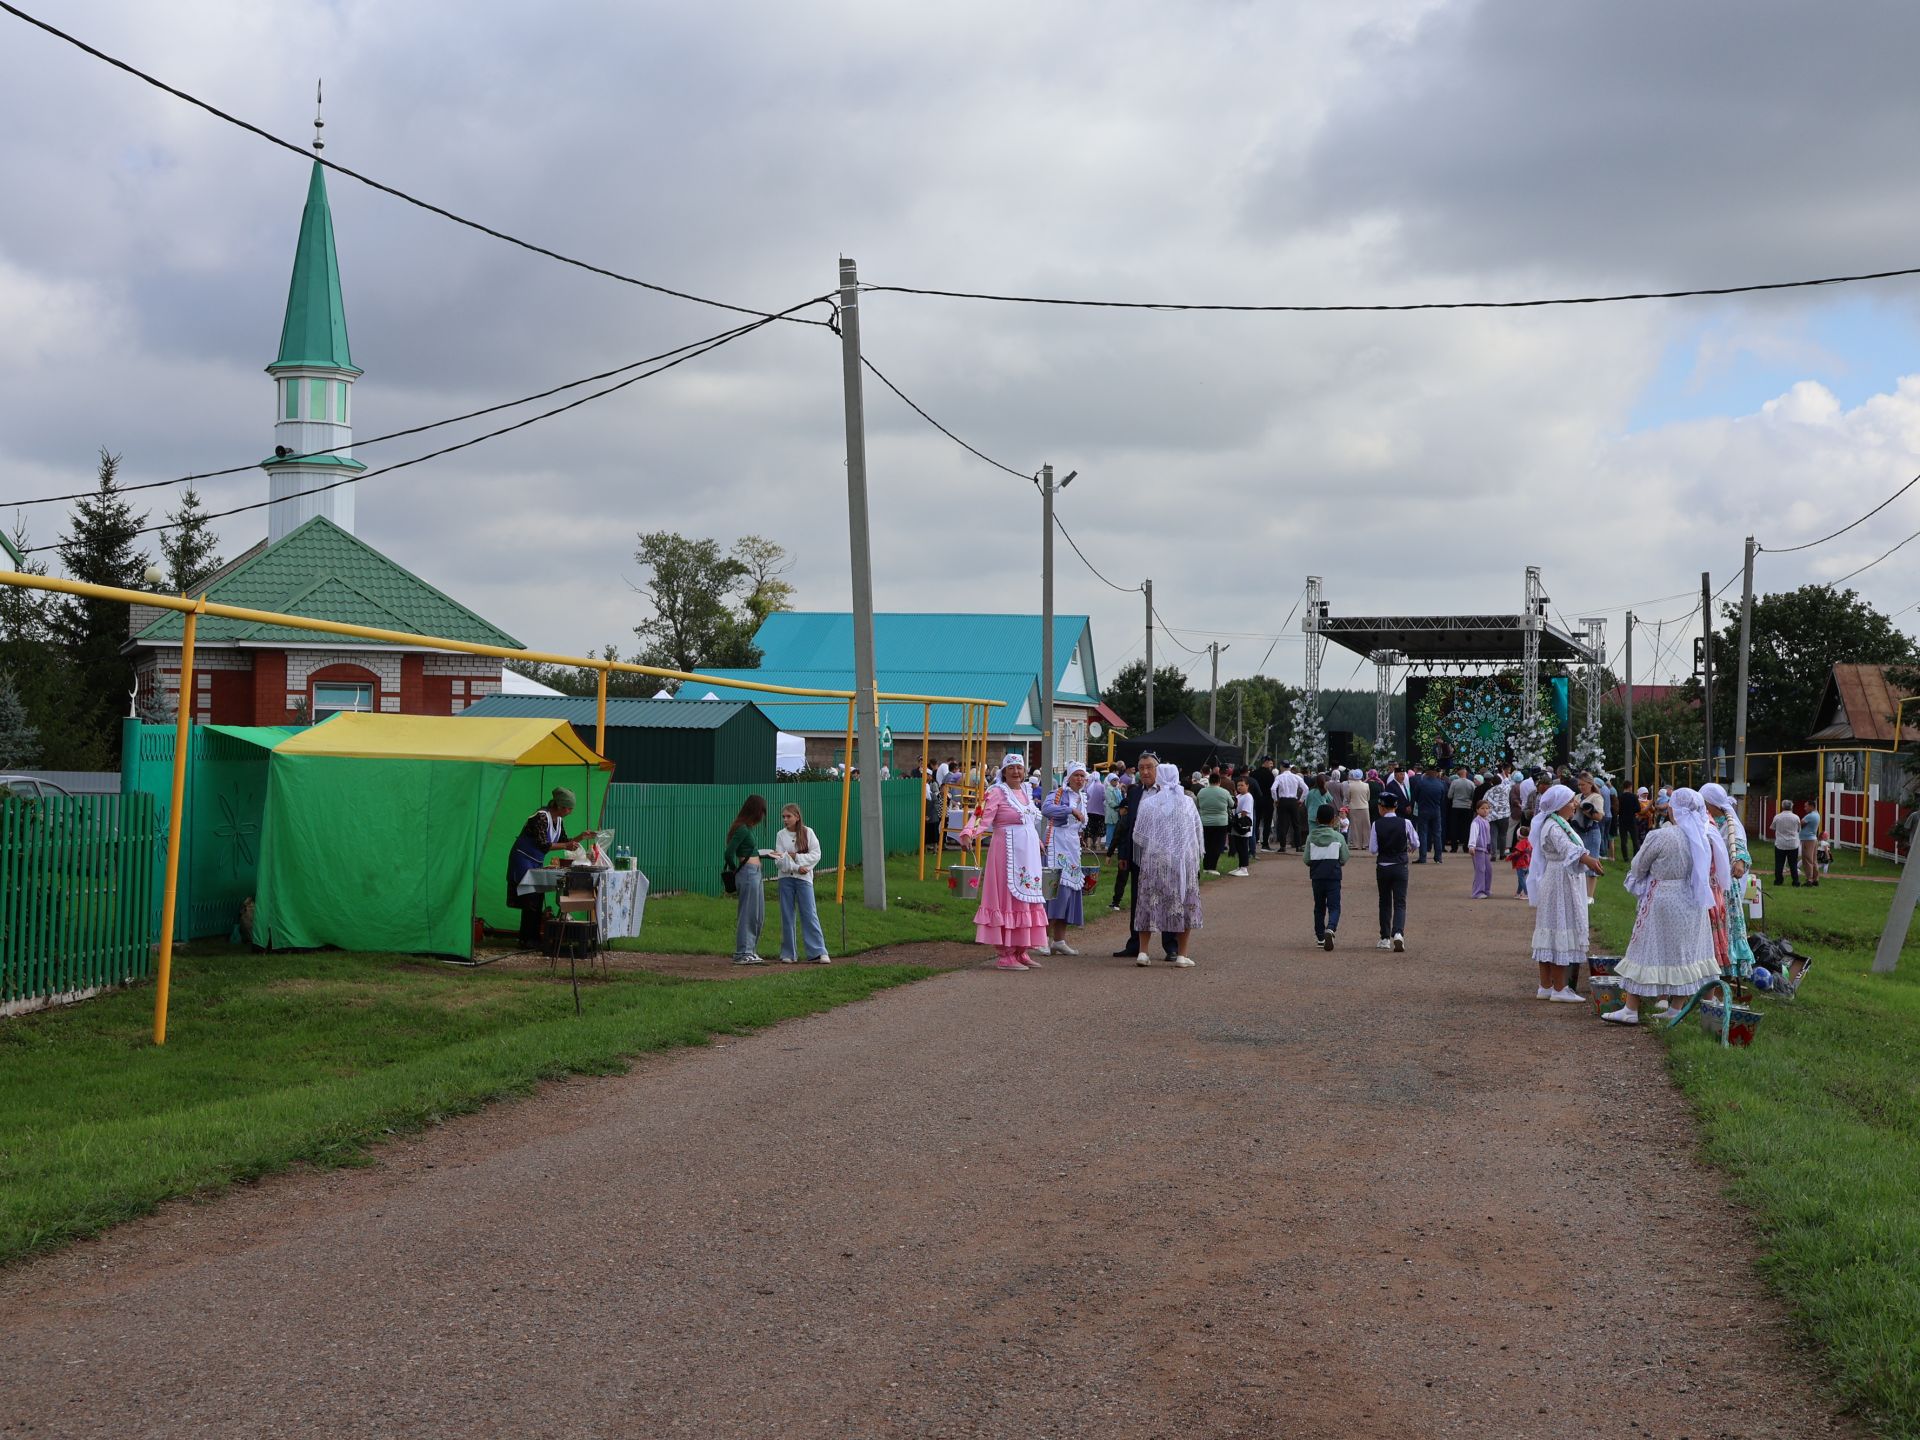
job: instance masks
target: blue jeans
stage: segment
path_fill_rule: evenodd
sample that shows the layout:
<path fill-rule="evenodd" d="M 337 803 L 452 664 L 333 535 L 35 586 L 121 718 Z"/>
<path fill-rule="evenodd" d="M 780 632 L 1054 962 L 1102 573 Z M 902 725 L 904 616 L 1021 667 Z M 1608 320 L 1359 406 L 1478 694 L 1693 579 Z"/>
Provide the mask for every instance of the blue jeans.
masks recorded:
<path fill-rule="evenodd" d="M 1314 931 L 1316 939 L 1322 938 L 1327 934 L 1338 930 L 1341 912 L 1341 879 L 1336 877 L 1331 879 L 1312 879 L 1311 884 L 1313 901 Z"/>
<path fill-rule="evenodd" d="M 1419 840 L 1419 859 L 1424 860 L 1430 853 L 1435 861 L 1440 861 L 1445 832 L 1444 815 L 1429 806 L 1416 817 L 1416 829 Z"/>
<path fill-rule="evenodd" d="M 749 863 L 740 868 L 737 875 L 737 919 L 734 958 L 744 959 L 755 955 L 765 916 L 765 900 L 761 866 L 757 863 Z"/>
<path fill-rule="evenodd" d="M 817 911 L 813 882 L 793 876 L 781 876 L 777 883 L 781 923 L 780 958 L 814 960 L 826 955 L 826 944 Z M 796 952 L 796 920 L 803 949 Z"/>

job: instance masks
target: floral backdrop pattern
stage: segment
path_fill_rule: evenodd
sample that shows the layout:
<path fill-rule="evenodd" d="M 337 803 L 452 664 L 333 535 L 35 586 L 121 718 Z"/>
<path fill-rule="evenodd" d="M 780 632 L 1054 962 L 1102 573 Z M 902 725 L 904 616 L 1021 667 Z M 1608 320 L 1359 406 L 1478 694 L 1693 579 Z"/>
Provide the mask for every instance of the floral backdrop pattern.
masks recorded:
<path fill-rule="evenodd" d="M 1523 735 L 1519 675 L 1510 672 L 1488 676 L 1432 677 L 1412 709 L 1409 721 L 1415 757 L 1430 760 L 1442 738 L 1451 745 L 1456 762 L 1482 772 L 1511 757 L 1521 764 L 1545 764 L 1556 736 L 1554 694 L 1549 686 L 1541 686 L 1537 706 L 1537 734 Z"/>

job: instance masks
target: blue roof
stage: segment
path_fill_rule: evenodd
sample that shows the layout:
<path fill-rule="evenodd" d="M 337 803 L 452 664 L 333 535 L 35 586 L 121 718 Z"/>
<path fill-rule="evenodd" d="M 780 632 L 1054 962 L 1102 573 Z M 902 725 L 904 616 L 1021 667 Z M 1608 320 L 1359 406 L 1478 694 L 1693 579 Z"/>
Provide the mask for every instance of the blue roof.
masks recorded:
<path fill-rule="evenodd" d="M 605 717 L 609 728 L 670 729 L 693 730 L 718 729 L 751 704 L 710 702 L 696 709 L 682 705 L 675 700 L 609 696 Z M 495 694 L 474 702 L 459 714 L 469 718 L 561 718 L 579 726 L 593 727 L 597 722 L 597 696 L 552 696 Z"/>
<path fill-rule="evenodd" d="M 1038 679 L 1041 671 L 1041 618 L 1034 614 L 927 613 L 884 613 L 874 616 L 875 663 L 882 673 L 911 671 L 949 677 L 938 684 L 903 686 L 884 679 L 880 688 L 942 694 L 976 693 L 954 685 L 951 676 L 1022 671 Z M 850 676 L 853 662 L 853 619 L 848 612 L 775 612 L 764 621 L 754 636 L 765 672 L 845 670 Z M 1087 703 L 1100 692 L 1088 617 L 1079 614 L 1054 616 L 1054 660 L 1061 673 L 1056 698 L 1073 697 Z M 1076 648 L 1082 657 L 1078 674 L 1069 667 Z"/>
<path fill-rule="evenodd" d="M 1036 676 L 1012 671 L 935 671 L 879 668 L 878 684 L 880 691 L 1002 700 L 1003 708 L 988 710 L 987 726 L 990 735 L 1039 735 L 1032 713 L 1037 703 Z M 710 692 L 725 700 L 748 700 L 769 716 L 780 729 L 791 733 L 835 733 L 845 729 L 845 702 L 831 699 L 794 699 L 711 683 L 688 682 L 682 685 L 675 703 L 697 703 Z M 718 680 L 742 680 L 798 687 L 845 690 L 854 689 L 853 669 L 776 669 L 775 668 L 702 670 Z M 897 744 L 922 731 L 925 707 L 917 703 L 881 701 L 881 721 L 893 729 Z M 961 705 L 933 705 L 930 724 L 934 734 L 958 735 L 963 725 Z"/>

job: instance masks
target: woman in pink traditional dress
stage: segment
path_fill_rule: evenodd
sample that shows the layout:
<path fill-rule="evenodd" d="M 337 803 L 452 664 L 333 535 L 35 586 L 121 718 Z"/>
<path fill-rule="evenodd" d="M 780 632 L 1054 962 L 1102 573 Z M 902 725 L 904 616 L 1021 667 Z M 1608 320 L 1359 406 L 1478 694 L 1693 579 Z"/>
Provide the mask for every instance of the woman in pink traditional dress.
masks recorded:
<path fill-rule="evenodd" d="M 1041 968 L 1030 952 L 1048 945 L 1047 917 L 1042 886 L 1043 863 L 1040 842 L 1041 813 L 1028 790 L 1025 763 L 1019 755 L 1007 754 L 998 777 L 961 833 L 967 843 L 989 830 L 992 836 L 981 879 L 981 901 L 975 916 L 977 943 L 995 947 L 998 969 L 1016 971 Z"/>

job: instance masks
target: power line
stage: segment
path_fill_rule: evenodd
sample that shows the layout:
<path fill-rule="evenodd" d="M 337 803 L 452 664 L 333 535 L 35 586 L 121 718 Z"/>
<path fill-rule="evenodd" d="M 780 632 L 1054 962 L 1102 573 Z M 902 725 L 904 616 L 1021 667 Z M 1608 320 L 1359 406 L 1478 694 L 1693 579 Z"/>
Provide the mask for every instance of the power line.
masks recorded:
<path fill-rule="evenodd" d="M 5 0 L 0 0 L 0 10 L 155 88 L 266 141 L 403 202 L 522 249 L 605 278 L 713 308 L 771 319 L 767 311 L 725 302 L 642 279 L 588 262 L 521 238 L 456 213 L 338 163 L 308 152 L 306 148 L 219 108 L 81 40 Z M 780 317 L 792 323 L 826 326 L 826 322 L 809 320 L 788 314 Z"/>
<path fill-rule="evenodd" d="M 1286 634 L 1293 618 L 1306 592 L 1304 585 L 1283 623 L 1281 631 L 1275 634 L 1255 673 L 1260 674 L 1264 673 L 1264 668 L 1280 638 Z"/>
<path fill-rule="evenodd" d="M 1144 589 L 1143 585 L 1128 587 L 1113 582 L 1088 560 L 1064 525 L 1056 511 L 1054 519 L 1055 524 L 1074 552 L 1090 572 L 1098 579 L 1111 588 L 1122 593 L 1141 593 Z"/>
<path fill-rule="evenodd" d="M 988 464 L 1015 477 L 1031 481 L 1034 476 L 1000 462 L 959 437 L 910 398 L 863 354 L 861 358 L 863 365 L 904 403 L 930 425 L 962 448 Z"/>
<path fill-rule="evenodd" d="M 1180 640 L 1173 627 L 1169 624 L 1155 607 L 1153 613 L 1167 635 L 1183 648 L 1195 655 L 1199 655 L 1207 653 L 1206 647 L 1195 648 Z"/>
<path fill-rule="evenodd" d="M 1824 582 L 1826 588 L 1834 588 L 1876 566 L 1915 540 L 1920 538 L 1920 531 L 1916 531 L 1879 556 L 1836 580 Z"/>
<path fill-rule="evenodd" d="M 435 451 L 285 496 L 206 513 L 195 518 L 203 523 L 326 492 L 414 466 L 527 427 L 599 399 L 713 351 L 773 322 L 778 316 L 770 315 L 709 337 L 703 348 L 690 350 L 649 370 L 640 372 L 603 389 L 589 393 L 560 406 Z M 168 522 L 137 529 L 133 534 L 151 534 L 179 528 L 180 522 Z M 27 547 L 25 554 L 59 549 L 58 543 Z"/>
<path fill-rule="evenodd" d="M 1864 514 L 1837 530 L 1816 540 L 1789 547 L 1777 547 L 1759 546 L 1759 550 L 1775 554 L 1791 554 L 1823 544 L 1848 532 L 1890 505 L 1920 482 L 1920 475 L 1916 475 L 1884 500 Z"/>
<path fill-rule="evenodd" d="M 276 463 L 289 464 L 334 454 L 357 445 L 361 448 L 455 424 L 513 408 L 612 377 L 710 343 L 710 336 L 601 372 L 511 400 L 436 421 L 324 449 L 280 457 Z M 249 464 L 166 479 L 116 487 L 122 493 L 131 493 L 257 471 L 263 462 L 256 461 Z M 0 502 L 0 510 L 93 498 L 97 490 Z M 826 296 L 804 304 L 822 303 Z"/>
<path fill-rule="evenodd" d="M 1044 306 L 1180 312 L 1287 313 L 1371 313 L 1446 310 L 1500 310 L 1574 306 L 1701 297 L 1713 297 L 1830 286 L 1920 275 L 1920 266 L 1814 278 L 1713 287 L 1509 300 L 1468 300 L 1389 303 L 1203 303 L 1065 298 L 880 284 L 862 286 L 862 290 L 922 296 Z"/>

